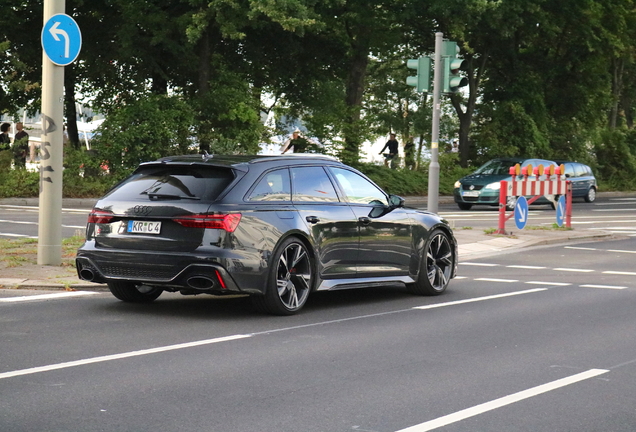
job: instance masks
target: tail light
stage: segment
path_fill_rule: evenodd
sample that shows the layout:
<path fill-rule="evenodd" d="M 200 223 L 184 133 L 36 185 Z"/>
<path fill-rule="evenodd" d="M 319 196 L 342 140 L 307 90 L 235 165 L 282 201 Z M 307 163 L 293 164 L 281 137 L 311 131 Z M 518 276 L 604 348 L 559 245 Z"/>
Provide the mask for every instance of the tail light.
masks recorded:
<path fill-rule="evenodd" d="M 238 226 L 241 219 L 241 213 L 229 213 L 231 214 L 219 215 L 207 215 L 201 214 L 191 215 L 173 218 L 174 221 L 186 227 L 197 228 L 222 229 L 228 232 L 234 232 Z"/>
<path fill-rule="evenodd" d="M 112 212 L 94 208 L 91 212 L 88 217 L 88 223 L 103 224 L 110 223 L 114 219 L 114 215 Z"/>

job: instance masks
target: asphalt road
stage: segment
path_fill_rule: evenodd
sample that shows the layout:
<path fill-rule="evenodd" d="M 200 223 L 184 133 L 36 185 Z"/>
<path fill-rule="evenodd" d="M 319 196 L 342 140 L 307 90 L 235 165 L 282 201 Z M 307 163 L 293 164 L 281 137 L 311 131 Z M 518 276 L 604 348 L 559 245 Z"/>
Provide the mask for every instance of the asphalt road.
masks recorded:
<path fill-rule="evenodd" d="M 287 318 L 257 315 L 245 298 L 185 297 L 165 294 L 151 305 L 127 305 L 104 293 L 42 299 L 36 293 L 0 291 L 0 431 L 220 431 L 324 432 L 357 431 L 533 431 L 636 431 L 634 392 L 636 381 L 635 315 L 636 287 L 636 238 L 537 248 L 462 263 L 459 276 L 444 295 L 431 298 L 413 296 L 396 289 L 359 290 L 314 294 L 301 314 Z"/>

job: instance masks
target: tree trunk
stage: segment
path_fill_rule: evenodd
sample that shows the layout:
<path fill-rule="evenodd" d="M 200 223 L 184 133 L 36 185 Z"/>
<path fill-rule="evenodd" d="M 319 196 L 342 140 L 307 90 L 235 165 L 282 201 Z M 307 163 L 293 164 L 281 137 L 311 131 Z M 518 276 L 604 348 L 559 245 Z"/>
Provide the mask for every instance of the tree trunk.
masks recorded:
<path fill-rule="evenodd" d="M 80 143 L 77 122 L 77 117 L 76 102 L 74 90 L 75 84 L 75 76 L 72 64 L 65 67 L 64 76 L 65 100 L 65 111 L 67 132 L 68 140 L 71 146 L 76 149 L 80 149 Z"/>
<path fill-rule="evenodd" d="M 205 108 L 205 101 L 209 92 L 210 86 L 209 84 L 211 76 L 211 55 L 210 30 L 206 28 L 199 43 L 199 57 L 198 80 L 198 98 L 200 102 L 199 111 L 200 120 L 199 123 L 200 127 L 199 136 L 199 149 L 201 153 L 210 151 L 211 144 L 209 123 L 206 121 L 204 112 Z"/>
<path fill-rule="evenodd" d="M 359 149 L 362 140 L 361 138 L 362 134 L 360 130 L 361 108 L 368 62 L 368 48 L 366 43 L 353 43 L 353 53 L 351 58 L 347 82 L 346 95 L 345 101 L 348 111 L 343 132 L 345 140 L 344 146 L 342 154 L 342 158 L 345 163 L 354 163 L 358 162 L 359 156 Z"/>

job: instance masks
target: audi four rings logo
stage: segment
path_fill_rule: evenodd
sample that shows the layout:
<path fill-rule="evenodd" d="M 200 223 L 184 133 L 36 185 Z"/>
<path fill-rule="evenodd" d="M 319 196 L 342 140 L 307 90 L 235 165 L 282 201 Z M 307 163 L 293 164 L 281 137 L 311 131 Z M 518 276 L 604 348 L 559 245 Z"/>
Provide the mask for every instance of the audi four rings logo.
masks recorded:
<path fill-rule="evenodd" d="M 152 209 L 150 206 L 139 205 L 132 207 L 132 212 L 137 215 L 149 215 Z"/>

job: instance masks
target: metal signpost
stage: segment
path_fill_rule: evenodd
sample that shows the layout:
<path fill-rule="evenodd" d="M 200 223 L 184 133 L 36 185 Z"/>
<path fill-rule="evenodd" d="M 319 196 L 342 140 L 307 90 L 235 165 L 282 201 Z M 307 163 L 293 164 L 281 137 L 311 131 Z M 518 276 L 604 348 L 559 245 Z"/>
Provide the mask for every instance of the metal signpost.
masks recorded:
<path fill-rule="evenodd" d="M 440 98 L 442 81 L 442 70 L 443 72 L 442 57 L 443 33 L 437 32 L 435 36 L 434 70 L 433 83 L 433 108 L 431 146 L 431 159 L 429 167 L 427 210 L 434 213 L 438 213 L 439 177 L 440 168 L 438 158 L 439 123 L 441 110 Z"/>
<path fill-rule="evenodd" d="M 40 182 L 39 205 L 38 248 L 38 265 L 60 265 L 62 254 L 61 240 L 62 184 L 63 156 L 63 118 L 64 96 L 64 67 L 77 59 L 81 46 L 81 34 L 77 25 L 71 17 L 64 15 L 65 7 L 65 0 L 44 0 L 44 24 L 41 37 L 43 50 L 42 89 L 42 103 L 41 107 L 43 131 L 40 150 Z"/>

